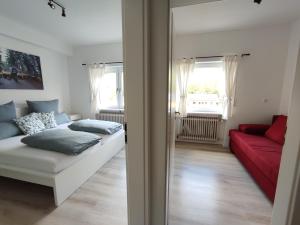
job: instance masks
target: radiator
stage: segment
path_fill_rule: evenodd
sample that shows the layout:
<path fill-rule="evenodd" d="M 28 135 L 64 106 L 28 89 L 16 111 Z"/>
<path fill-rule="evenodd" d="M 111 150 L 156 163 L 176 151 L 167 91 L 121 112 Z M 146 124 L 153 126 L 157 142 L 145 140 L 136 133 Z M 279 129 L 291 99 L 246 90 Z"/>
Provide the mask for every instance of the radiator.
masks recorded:
<path fill-rule="evenodd" d="M 195 115 L 189 115 L 186 117 L 176 117 L 176 141 L 185 141 L 199 143 L 213 143 L 219 141 L 219 136 L 222 119 L 221 115 L 210 114 L 204 115 L 199 114 Z"/>
<path fill-rule="evenodd" d="M 110 121 L 119 123 L 124 124 L 124 113 L 122 112 L 101 112 L 96 115 L 96 119 L 101 120 Z"/>

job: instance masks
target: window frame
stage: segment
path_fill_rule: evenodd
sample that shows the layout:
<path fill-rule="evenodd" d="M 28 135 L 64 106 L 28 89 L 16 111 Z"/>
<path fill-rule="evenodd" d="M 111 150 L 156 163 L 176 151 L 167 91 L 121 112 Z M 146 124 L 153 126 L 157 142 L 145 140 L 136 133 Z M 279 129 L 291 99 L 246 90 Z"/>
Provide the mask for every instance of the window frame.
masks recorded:
<path fill-rule="evenodd" d="M 195 63 L 194 72 L 196 69 L 203 68 L 223 68 L 224 70 L 224 61 L 222 57 L 216 57 L 212 58 L 205 58 L 197 59 L 197 61 Z M 203 113 L 208 114 L 206 113 L 213 114 L 222 114 L 222 112 L 220 111 L 214 111 L 194 110 L 190 110 L 190 107 L 188 107 L 188 101 L 187 104 L 187 113 L 190 114 L 201 114 Z M 219 103 L 223 105 L 224 103 L 224 97 L 220 96 L 219 99 Z M 187 102 L 188 100 L 188 95 L 190 95 L 191 94 L 187 93 Z M 224 107 L 222 106 L 221 106 L 222 108 Z M 225 76 L 225 74 L 223 75 Z M 225 79 L 225 77 L 223 78 Z M 225 83 L 224 84 L 225 86 Z"/>

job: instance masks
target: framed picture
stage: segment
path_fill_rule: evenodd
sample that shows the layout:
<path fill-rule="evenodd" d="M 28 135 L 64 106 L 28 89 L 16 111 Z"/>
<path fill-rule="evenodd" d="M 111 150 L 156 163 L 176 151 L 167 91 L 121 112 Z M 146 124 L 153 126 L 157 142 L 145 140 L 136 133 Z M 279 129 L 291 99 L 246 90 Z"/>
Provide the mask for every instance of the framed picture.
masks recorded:
<path fill-rule="evenodd" d="M 23 89 L 40 90 L 44 89 L 43 83 L 41 66 L 40 62 L 40 58 L 41 57 L 13 50 L 0 47 L 0 89 Z"/>

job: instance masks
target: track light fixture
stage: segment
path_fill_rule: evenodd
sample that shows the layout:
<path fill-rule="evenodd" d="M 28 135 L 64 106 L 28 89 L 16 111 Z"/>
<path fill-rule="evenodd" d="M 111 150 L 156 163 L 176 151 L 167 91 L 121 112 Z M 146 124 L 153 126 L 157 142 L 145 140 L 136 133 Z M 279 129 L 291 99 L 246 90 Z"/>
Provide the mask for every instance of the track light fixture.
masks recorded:
<path fill-rule="evenodd" d="M 48 5 L 51 9 L 55 9 L 56 7 L 57 6 L 61 8 L 62 12 L 62 17 L 66 17 L 66 10 L 64 6 L 63 6 L 59 3 L 54 0 L 50 0 L 48 1 Z"/>
<path fill-rule="evenodd" d="M 254 0 L 254 3 L 261 4 L 262 2 L 262 0 Z"/>
<path fill-rule="evenodd" d="M 55 7 L 54 3 L 50 0 L 48 3 L 49 7 L 53 9 L 55 9 Z"/>
<path fill-rule="evenodd" d="M 63 8 L 62 11 L 62 16 L 65 17 L 66 17 L 65 8 Z"/>

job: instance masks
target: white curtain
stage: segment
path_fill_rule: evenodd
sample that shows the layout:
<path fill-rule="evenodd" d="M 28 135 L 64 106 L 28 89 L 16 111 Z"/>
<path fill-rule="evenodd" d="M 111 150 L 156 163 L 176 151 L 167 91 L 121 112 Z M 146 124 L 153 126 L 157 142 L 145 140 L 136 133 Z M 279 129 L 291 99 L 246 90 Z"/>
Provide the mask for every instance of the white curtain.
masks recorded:
<path fill-rule="evenodd" d="M 225 82 L 225 95 L 226 93 L 224 104 L 224 108 L 223 119 L 227 119 L 233 115 L 233 111 L 235 104 L 235 94 L 236 90 L 237 74 L 237 70 L 239 62 L 239 57 L 235 55 L 231 56 L 225 56 L 224 58 L 224 62 Z"/>
<path fill-rule="evenodd" d="M 176 61 L 176 74 L 178 83 L 179 99 L 178 110 L 181 116 L 186 116 L 187 112 L 187 89 L 189 76 L 193 73 L 195 65 L 195 59 L 181 59 Z"/>
<path fill-rule="evenodd" d="M 88 70 L 89 70 L 90 86 L 90 93 L 91 109 L 91 113 L 94 114 L 98 112 L 101 108 L 101 104 L 100 87 L 101 81 L 105 71 L 105 65 L 103 64 L 96 64 L 94 65 L 89 65 Z"/>

